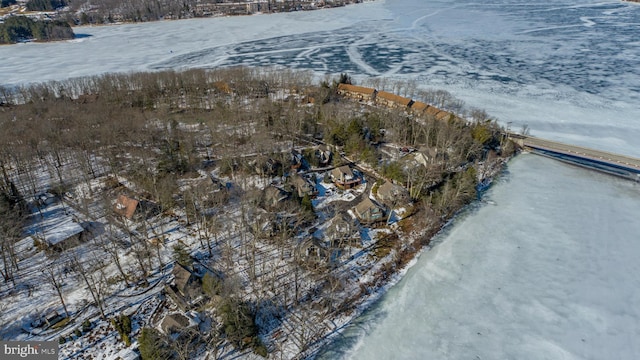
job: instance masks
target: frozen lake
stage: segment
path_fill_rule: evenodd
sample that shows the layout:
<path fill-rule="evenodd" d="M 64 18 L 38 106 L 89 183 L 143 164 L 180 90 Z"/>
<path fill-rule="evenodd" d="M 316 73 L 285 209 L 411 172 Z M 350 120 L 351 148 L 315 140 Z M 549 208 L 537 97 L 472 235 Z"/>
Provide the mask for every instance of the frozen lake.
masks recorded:
<path fill-rule="evenodd" d="M 640 5 L 616 1 L 570 0 L 498 0 L 488 3 L 466 0 L 388 0 L 322 11 L 83 28 L 74 29 L 81 36 L 73 41 L 45 44 L 23 44 L 0 47 L 0 85 L 13 85 L 109 72 L 241 65 L 256 66 L 278 66 L 311 70 L 318 74 L 348 72 L 356 78 L 375 77 L 416 80 L 420 86 L 446 89 L 473 107 L 483 108 L 515 130 L 527 123 L 533 135 L 640 157 Z M 463 215 L 438 239 L 438 243 L 378 305 L 352 326 L 326 356 L 365 359 L 413 358 L 418 359 L 639 359 L 640 311 L 639 274 L 640 187 L 636 184 L 525 154 L 510 164 L 509 171 L 487 195 L 496 205 L 479 206 Z"/>

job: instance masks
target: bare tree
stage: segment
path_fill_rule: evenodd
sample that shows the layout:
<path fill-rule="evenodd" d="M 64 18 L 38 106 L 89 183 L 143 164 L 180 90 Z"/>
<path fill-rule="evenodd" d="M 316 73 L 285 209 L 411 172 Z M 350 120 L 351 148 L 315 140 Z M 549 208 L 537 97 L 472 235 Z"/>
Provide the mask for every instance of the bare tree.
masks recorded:
<path fill-rule="evenodd" d="M 102 271 L 98 271 L 99 274 L 96 274 L 96 269 L 101 270 L 102 265 L 93 260 L 89 263 L 83 262 L 79 257 L 77 253 L 74 252 L 71 256 L 71 261 L 73 268 L 85 283 L 93 299 L 96 306 L 100 312 L 102 320 L 106 320 L 104 299 L 106 294 L 106 280 Z"/>
<path fill-rule="evenodd" d="M 55 262 L 51 262 L 49 265 L 44 267 L 42 271 L 45 276 L 45 280 L 55 289 L 60 301 L 61 305 L 62 305 L 66 316 L 69 317 L 69 313 L 64 299 L 63 292 L 63 283 L 61 277 L 60 265 Z"/>

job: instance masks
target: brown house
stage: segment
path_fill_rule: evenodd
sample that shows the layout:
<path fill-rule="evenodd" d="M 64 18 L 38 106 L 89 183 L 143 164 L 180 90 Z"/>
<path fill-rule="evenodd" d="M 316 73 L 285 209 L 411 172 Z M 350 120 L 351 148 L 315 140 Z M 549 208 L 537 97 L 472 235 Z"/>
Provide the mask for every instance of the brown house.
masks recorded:
<path fill-rule="evenodd" d="M 429 105 L 425 111 L 426 114 L 433 117 L 438 120 L 444 120 L 448 119 L 451 114 L 451 113 Z"/>
<path fill-rule="evenodd" d="M 377 192 L 377 199 L 378 199 L 385 204 L 390 205 L 390 204 L 399 203 L 403 202 L 407 200 L 409 195 L 406 189 L 401 186 L 392 183 L 388 181 L 378 187 Z"/>
<path fill-rule="evenodd" d="M 336 168 L 331 171 L 330 176 L 332 180 L 336 186 L 342 189 L 347 189 L 352 188 L 360 184 L 361 179 L 355 176 L 352 171 L 348 165 L 346 165 Z"/>
<path fill-rule="evenodd" d="M 137 200 L 128 197 L 124 195 L 119 195 L 114 205 L 114 211 L 116 214 L 126 218 L 130 220 L 142 217 L 146 218 L 158 214 L 160 209 L 157 205 L 151 202 L 143 200 Z"/>
<path fill-rule="evenodd" d="M 408 98 L 403 97 L 384 91 L 378 91 L 375 97 L 376 104 L 384 106 L 391 108 L 405 108 L 409 107 L 413 104 L 413 100 Z"/>
<path fill-rule="evenodd" d="M 426 114 L 435 117 L 441 110 L 435 107 L 428 105 L 425 111 Z"/>
<path fill-rule="evenodd" d="M 374 100 L 377 92 L 377 90 L 369 88 L 342 83 L 338 85 L 337 90 L 338 94 L 346 97 L 354 99 L 360 101 L 370 101 Z"/>
<path fill-rule="evenodd" d="M 367 197 L 360 203 L 354 208 L 355 213 L 359 220 L 363 223 L 373 223 L 379 221 L 384 220 L 384 214 L 383 210 Z"/>
<path fill-rule="evenodd" d="M 429 105 L 423 102 L 417 101 L 415 101 L 411 106 L 411 110 L 415 113 L 419 114 L 424 112 L 429 106 Z"/>
<path fill-rule="evenodd" d="M 308 237 L 301 241 L 298 245 L 296 249 L 297 255 L 299 259 L 303 260 L 307 266 L 314 267 L 319 264 L 326 263 L 329 259 L 331 252 L 328 246 L 324 242 L 317 238 L 313 237 Z"/>
<path fill-rule="evenodd" d="M 270 210 L 279 208 L 288 199 L 289 199 L 291 194 L 284 190 L 277 187 L 271 185 L 266 187 L 263 191 L 262 196 L 262 205 L 266 210 Z"/>
<path fill-rule="evenodd" d="M 139 201 L 128 197 L 124 195 L 119 195 L 114 206 L 114 211 L 115 213 L 128 219 L 132 219 L 138 207 Z"/>

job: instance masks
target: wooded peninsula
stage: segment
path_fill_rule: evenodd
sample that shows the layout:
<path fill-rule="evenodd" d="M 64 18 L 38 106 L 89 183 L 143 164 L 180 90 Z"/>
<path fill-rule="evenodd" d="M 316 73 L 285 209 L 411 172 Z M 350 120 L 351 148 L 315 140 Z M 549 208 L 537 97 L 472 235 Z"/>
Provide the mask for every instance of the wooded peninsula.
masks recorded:
<path fill-rule="evenodd" d="M 516 150 L 513 143 L 504 137 L 502 129 L 481 110 L 464 111 L 462 104 L 444 91 L 420 91 L 411 83 L 387 83 L 387 92 L 377 87 L 356 86 L 347 74 L 314 83 L 311 73 L 272 69 L 233 68 L 106 75 L 0 89 L 0 298 L 0 340 L 56 339 L 63 358 L 77 355 L 151 359 L 185 359 L 203 355 L 215 359 L 231 354 L 259 358 L 306 358 L 364 309 L 363 304 L 389 283 L 454 215 L 477 198 Z"/>

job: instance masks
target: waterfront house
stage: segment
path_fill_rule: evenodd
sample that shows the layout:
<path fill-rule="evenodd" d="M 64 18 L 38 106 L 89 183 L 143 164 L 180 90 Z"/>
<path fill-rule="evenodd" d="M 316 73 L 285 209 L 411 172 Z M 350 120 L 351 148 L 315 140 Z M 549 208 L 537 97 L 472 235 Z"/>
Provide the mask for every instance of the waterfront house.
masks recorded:
<path fill-rule="evenodd" d="M 412 154 L 408 155 L 416 164 L 426 167 L 430 167 L 431 165 L 442 164 L 447 158 L 447 154 L 441 151 L 437 148 L 431 147 L 422 147 L 417 151 Z"/>
<path fill-rule="evenodd" d="M 302 261 L 301 265 L 311 268 L 315 268 L 322 264 L 326 264 L 330 257 L 331 251 L 326 243 L 317 238 L 311 236 L 302 240 L 298 245 L 296 249 L 298 259 Z"/>
<path fill-rule="evenodd" d="M 384 219 L 384 214 L 383 210 L 370 199 L 367 197 L 353 209 L 357 217 L 361 222 L 366 224 L 375 222 L 380 221 Z"/>
<path fill-rule="evenodd" d="M 385 106 L 391 108 L 408 108 L 413 104 L 413 100 L 408 98 L 403 97 L 384 91 L 377 91 L 375 98 L 375 103 L 378 105 Z"/>
<path fill-rule="evenodd" d="M 426 110 L 429 106 L 429 105 L 423 102 L 418 101 L 414 101 L 411 106 L 411 111 L 417 114 L 420 114 L 426 111 Z"/>
<path fill-rule="evenodd" d="M 395 184 L 389 181 L 387 181 L 378 187 L 376 197 L 378 199 L 383 203 L 389 206 L 392 204 L 396 204 L 401 203 L 407 201 L 409 195 L 407 190 L 403 187 Z"/>
<path fill-rule="evenodd" d="M 351 218 L 347 218 L 342 214 L 337 214 L 329 221 L 327 227 L 324 231 L 324 237 L 327 242 L 330 243 L 332 247 L 342 248 L 346 245 L 354 245 L 358 243 L 360 239 L 358 229 Z"/>
<path fill-rule="evenodd" d="M 374 101 L 377 91 L 376 89 L 369 88 L 342 83 L 338 85 L 337 90 L 338 94 L 346 97 L 360 101 Z"/>

